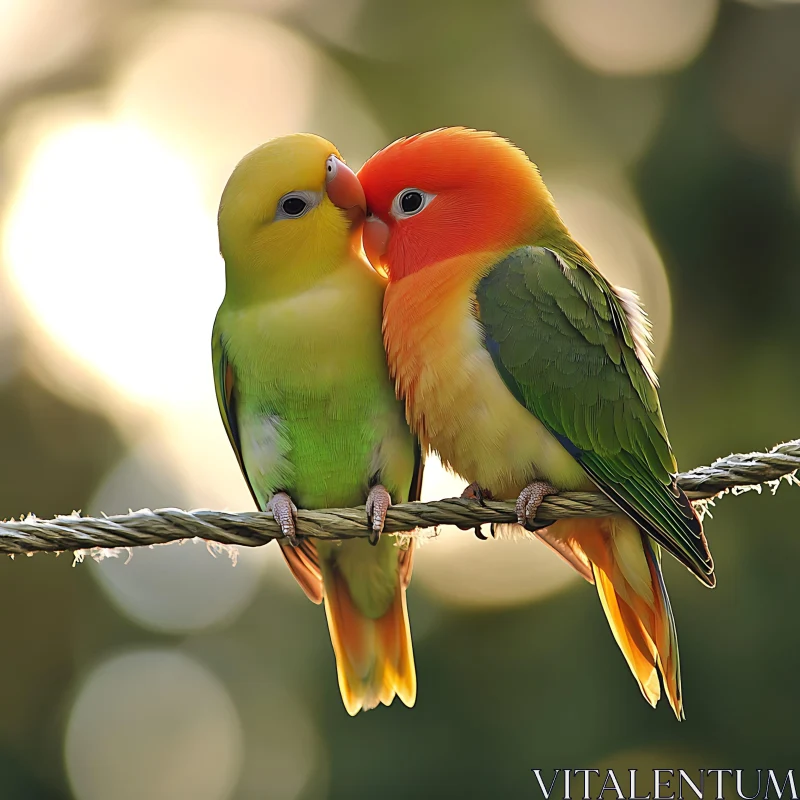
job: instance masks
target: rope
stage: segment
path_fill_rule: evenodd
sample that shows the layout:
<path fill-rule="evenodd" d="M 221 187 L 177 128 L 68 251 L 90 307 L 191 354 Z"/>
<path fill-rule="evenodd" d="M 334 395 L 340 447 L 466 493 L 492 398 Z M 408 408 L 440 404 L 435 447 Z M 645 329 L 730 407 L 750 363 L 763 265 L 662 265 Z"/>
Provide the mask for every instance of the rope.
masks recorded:
<path fill-rule="evenodd" d="M 271 514 L 260 512 L 233 513 L 209 510 L 186 511 L 167 508 L 154 511 L 145 509 L 127 514 L 96 518 L 82 517 L 76 514 L 41 520 L 31 515 L 24 519 L 0 522 L 0 553 L 25 554 L 106 548 L 127 548 L 164 543 L 195 537 L 225 545 L 255 546 L 283 537 Z M 693 501 L 709 500 L 727 492 L 737 493 L 766 484 L 775 489 L 782 478 L 800 485 L 796 472 L 800 467 L 800 443 L 800 439 L 778 445 L 766 453 L 735 454 L 678 476 L 678 484 Z M 517 522 L 513 502 L 486 501 L 483 507 L 474 501 L 454 498 L 425 503 L 419 502 L 399 504 L 389 509 L 384 529 L 388 533 L 412 532 L 416 529 L 444 525 L 472 528 L 480 524 Z M 353 508 L 298 511 L 297 532 L 305 536 L 323 539 L 340 539 L 369 535 L 364 506 Z M 618 508 L 599 492 L 566 492 L 546 497 L 539 510 L 537 519 L 546 522 L 573 516 L 603 516 L 618 512 Z"/>

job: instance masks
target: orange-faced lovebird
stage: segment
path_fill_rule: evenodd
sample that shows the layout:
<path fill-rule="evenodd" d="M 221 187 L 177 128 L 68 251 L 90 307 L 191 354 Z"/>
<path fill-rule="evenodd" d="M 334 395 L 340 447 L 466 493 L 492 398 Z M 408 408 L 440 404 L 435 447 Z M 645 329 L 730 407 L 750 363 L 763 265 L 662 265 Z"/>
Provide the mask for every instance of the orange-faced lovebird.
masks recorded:
<path fill-rule="evenodd" d="M 666 549 L 709 587 L 715 584 L 713 564 L 698 516 L 675 480 L 676 466 L 662 415 L 650 348 L 650 326 L 634 292 L 611 285 L 567 230 L 535 165 L 517 148 L 496 134 L 452 127 L 402 139 L 374 155 L 358 173 L 369 205 L 363 245 L 370 260 L 389 274 L 382 324 L 389 365 L 413 431 L 451 468 L 473 482 L 470 496 L 515 499 L 519 525 L 534 528 L 536 511 L 545 496 L 564 490 L 600 490 L 618 506 L 620 513 L 608 517 L 563 519 L 535 533 L 596 587 L 610 627 L 647 701 L 654 706 L 661 696 L 659 671 L 670 703 L 679 719 L 683 716 L 678 649 L 674 619 L 661 570 L 660 548 Z"/>
<path fill-rule="evenodd" d="M 389 502 L 418 498 L 422 465 L 419 447 L 408 428 L 390 379 L 381 339 L 381 315 L 385 281 L 369 266 L 360 249 L 365 200 L 360 184 L 332 144 L 314 135 L 300 134 L 273 139 L 245 156 L 232 173 L 222 196 L 218 220 L 220 247 L 226 270 L 226 293 L 214 324 L 212 347 L 217 399 L 228 436 L 258 508 L 271 511 L 285 535 L 280 548 L 295 578 L 313 603 L 324 602 L 344 705 L 351 715 L 398 697 L 409 707 L 415 702 L 416 681 L 406 601 L 412 566 L 412 547 L 398 547 L 395 537 L 380 536 Z M 352 538 L 344 542 L 297 540 L 295 520 L 296 508 L 344 507 L 363 503 L 372 522 L 373 540 Z"/>

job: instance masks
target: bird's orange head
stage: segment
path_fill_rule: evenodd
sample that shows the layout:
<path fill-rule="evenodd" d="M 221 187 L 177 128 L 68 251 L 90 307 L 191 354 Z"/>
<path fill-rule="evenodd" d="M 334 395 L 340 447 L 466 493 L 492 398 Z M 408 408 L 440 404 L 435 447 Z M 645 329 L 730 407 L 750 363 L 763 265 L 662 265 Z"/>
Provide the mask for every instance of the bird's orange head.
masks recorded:
<path fill-rule="evenodd" d="M 469 253 L 508 250 L 537 241 L 538 233 L 558 218 L 552 200 L 535 166 L 520 149 L 496 134 L 458 127 L 440 129 L 398 140 L 371 157 L 358 173 L 367 201 L 369 215 L 364 232 L 364 249 L 375 267 L 384 269 L 395 282 L 430 265 Z"/>

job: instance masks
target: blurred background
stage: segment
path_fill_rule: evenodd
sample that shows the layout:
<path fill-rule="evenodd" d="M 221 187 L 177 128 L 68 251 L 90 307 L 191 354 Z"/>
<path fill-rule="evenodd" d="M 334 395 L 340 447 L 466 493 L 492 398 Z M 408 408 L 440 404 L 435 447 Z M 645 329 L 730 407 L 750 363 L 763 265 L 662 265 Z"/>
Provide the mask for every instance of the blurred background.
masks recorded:
<path fill-rule="evenodd" d="M 614 281 L 640 291 L 653 318 L 665 415 L 682 469 L 799 436 L 797 329 L 800 308 L 800 3 L 761 0 L 208 0 L 0 0 L 0 515 L 121 512 L 146 506 L 251 508 L 249 498 L 217 417 L 208 338 L 224 284 L 215 231 L 216 205 L 225 180 L 242 154 L 271 136 L 307 129 L 333 140 L 354 167 L 397 136 L 452 123 L 497 130 L 522 146 L 539 165 L 568 223 Z M 540 796 L 530 768 L 796 768 L 800 641 L 796 638 L 800 492 L 784 488 L 773 498 L 754 494 L 719 501 L 707 525 L 720 583 L 711 593 L 669 558 L 665 566 L 680 634 L 687 721 L 678 725 L 665 702 L 654 712 L 645 704 L 608 630 L 594 590 L 534 543 L 484 542 L 448 530 L 421 548 L 409 597 L 420 690 L 416 708 L 384 707 L 350 720 L 341 704 L 323 611 L 306 600 L 271 547 L 225 554 L 193 543 L 152 548 L 73 566 L 72 554 L 0 562 L 0 608 L 4 609 L 0 677 L 0 796 L 5 800 L 184 800 Z M 459 493 L 464 483 L 431 464 L 425 498 Z"/>

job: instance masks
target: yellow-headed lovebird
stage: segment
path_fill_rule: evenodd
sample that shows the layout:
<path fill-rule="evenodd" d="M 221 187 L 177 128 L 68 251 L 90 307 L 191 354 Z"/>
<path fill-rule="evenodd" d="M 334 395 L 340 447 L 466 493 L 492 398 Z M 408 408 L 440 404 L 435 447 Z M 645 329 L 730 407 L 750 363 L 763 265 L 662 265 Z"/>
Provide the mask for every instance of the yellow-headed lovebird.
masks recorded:
<path fill-rule="evenodd" d="M 399 140 L 373 156 L 359 172 L 370 214 L 364 229 L 364 246 L 371 261 L 387 270 L 390 282 L 384 301 L 384 339 L 390 367 L 413 430 L 440 455 L 444 463 L 473 482 L 472 495 L 516 500 L 519 524 L 531 527 L 543 496 L 563 490 L 601 490 L 621 509 L 615 517 L 565 519 L 535 533 L 596 587 L 610 627 L 646 699 L 654 706 L 660 697 L 659 670 L 671 707 L 682 718 L 679 660 L 674 620 L 661 570 L 660 546 L 673 555 L 707 585 L 714 586 L 713 564 L 698 517 L 675 481 L 676 465 L 663 421 L 652 363 L 648 322 L 635 294 L 610 284 L 567 230 L 537 170 L 522 151 L 495 134 L 451 127 Z"/>
<path fill-rule="evenodd" d="M 218 219 L 220 247 L 226 269 L 226 293 L 214 323 L 212 353 L 218 405 L 233 449 L 258 508 L 271 511 L 284 531 L 280 549 L 295 578 L 313 603 L 324 602 L 344 704 L 349 714 L 391 702 L 396 693 L 408 707 L 415 702 L 416 680 L 405 594 L 412 573 L 412 546 L 398 547 L 394 537 L 379 537 L 390 501 L 418 500 L 422 463 L 418 444 L 410 432 L 390 380 L 381 339 L 381 313 L 385 282 L 363 258 L 360 241 L 365 199 L 357 179 L 332 144 L 314 135 L 298 134 L 271 140 L 243 157 L 223 190 Z M 341 542 L 299 540 L 295 533 L 296 508 L 342 507 L 365 503 L 375 536 Z"/>

